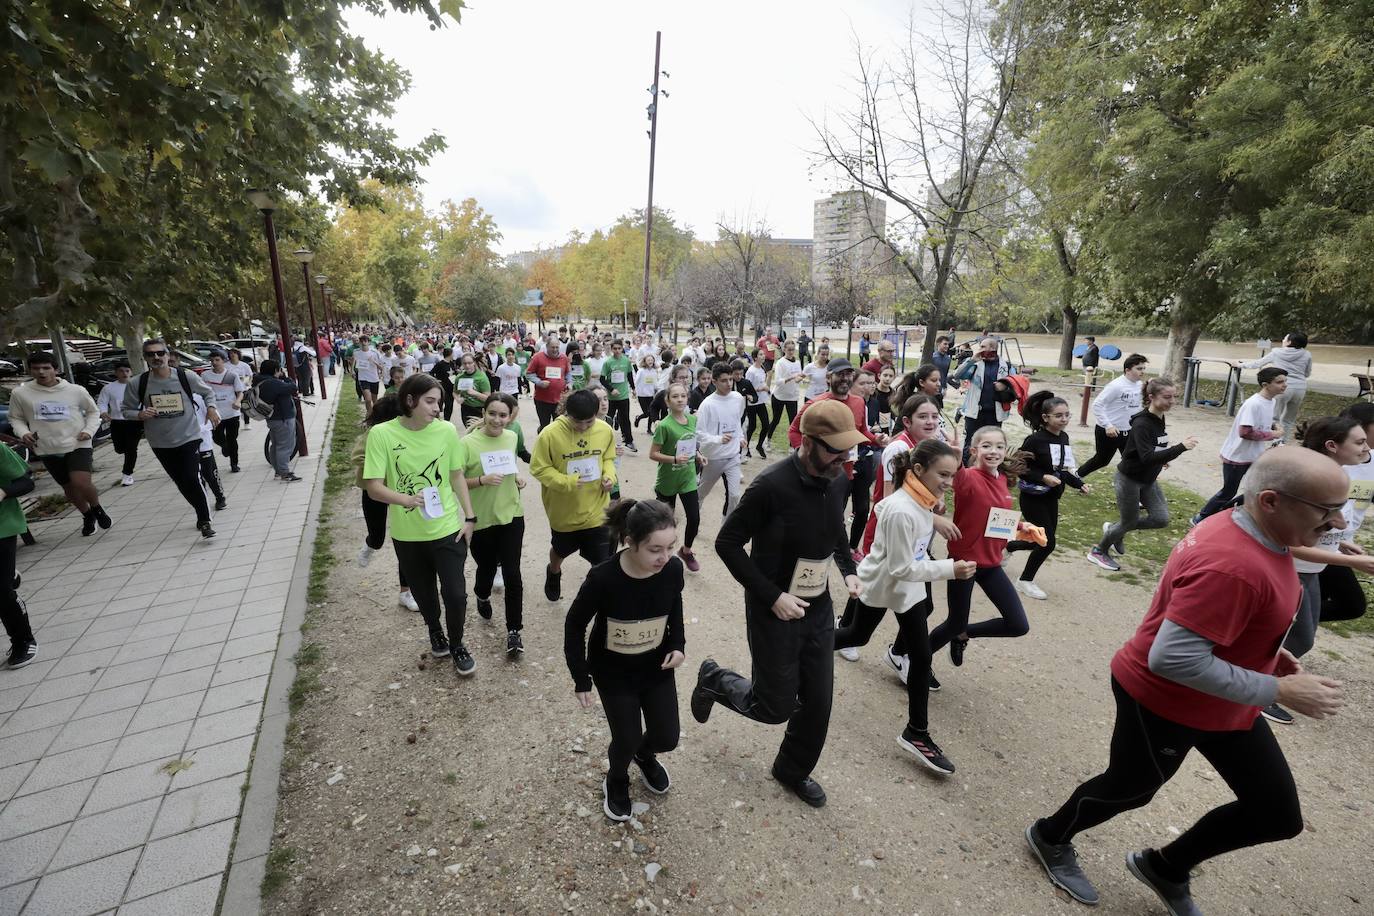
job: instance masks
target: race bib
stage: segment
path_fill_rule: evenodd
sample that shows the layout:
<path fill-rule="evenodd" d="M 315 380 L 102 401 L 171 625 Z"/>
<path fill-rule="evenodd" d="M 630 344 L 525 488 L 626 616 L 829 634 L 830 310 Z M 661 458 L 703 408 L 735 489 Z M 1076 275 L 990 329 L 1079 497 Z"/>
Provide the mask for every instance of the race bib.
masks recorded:
<path fill-rule="evenodd" d="M 662 644 L 668 618 L 664 616 L 645 620 L 625 621 L 607 618 L 607 628 L 606 647 L 608 651 L 629 655 L 641 654 L 652 650 Z"/>
<path fill-rule="evenodd" d="M 1374 500 L 1374 481 L 1366 480 L 1352 480 L 1348 492 L 1348 499 L 1353 500 L 1358 504 L 1363 503 L 1367 508 Z"/>
<path fill-rule="evenodd" d="M 693 437 L 686 437 L 677 441 L 676 446 L 676 456 L 682 458 L 689 458 L 694 457 L 697 453 L 697 440 Z"/>
<path fill-rule="evenodd" d="M 64 421 L 69 418 L 69 405 L 58 401 L 40 401 L 37 405 L 37 414 L 36 419 L 49 422 Z"/>
<path fill-rule="evenodd" d="M 420 492 L 424 502 L 421 508 L 421 514 L 427 519 L 433 520 L 441 518 L 444 513 L 441 496 L 437 487 L 426 487 Z"/>
<path fill-rule="evenodd" d="M 624 371 L 614 370 L 611 374 L 611 383 L 617 385 L 624 384 L 626 380 L 626 374 Z"/>
<path fill-rule="evenodd" d="M 570 376 L 573 378 L 583 378 L 585 371 L 583 366 L 575 366 L 570 368 Z"/>
<path fill-rule="evenodd" d="M 481 463 L 484 473 L 507 475 L 517 473 L 516 457 L 513 451 L 504 451 L 485 452 L 480 454 Z"/>
<path fill-rule="evenodd" d="M 787 592 L 798 598 L 812 598 L 824 593 L 828 586 L 828 569 L 832 559 L 828 557 L 820 560 L 797 559 Z"/>
<path fill-rule="evenodd" d="M 561 367 L 548 366 L 545 370 L 545 379 L 550 380 L 558 380 L 563 378 L 563 371 Z"/>
<path fill-rule="evenodd" d="M 150 407 L 155 410 L 158 417 L 170 417 L 182 415 L 185 411 L 184 402 L 182 392 L 166 394 L 154 394 L 149 397 Z"/>
<path fill-rule="evenodd" d="M 1010 540 L 1014 537 L 1020 518 L 1020 513 L 1014 510 L 997 508 L 992 508 L 989 513 L 988 521 L 984 533 L 984 537 L 991 538 Z"/>
<path fill-rule="evenodd" d="M 471 391 L 474 386 L 475 379 L 471 378 L 459 378 L 457 381 L 457 389 L 461 391 Z"/>
<path fill-rule="evenodd" d="M 566 472 L 571 475 L 575 475 L 583 482 L 599 481 L 601 474 L 599 457 L 592 456 L 568 461 L 566 467 Z"/>

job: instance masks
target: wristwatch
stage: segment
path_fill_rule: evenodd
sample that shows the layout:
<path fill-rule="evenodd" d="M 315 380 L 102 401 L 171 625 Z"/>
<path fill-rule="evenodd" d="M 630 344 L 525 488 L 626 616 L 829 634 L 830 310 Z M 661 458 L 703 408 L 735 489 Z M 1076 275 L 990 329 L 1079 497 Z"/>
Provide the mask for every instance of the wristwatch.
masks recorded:
<path fill-rule="evenodd" d="M 478 519 L 475 517 L 465 517 L 465 522 L 475 523 Z"/>

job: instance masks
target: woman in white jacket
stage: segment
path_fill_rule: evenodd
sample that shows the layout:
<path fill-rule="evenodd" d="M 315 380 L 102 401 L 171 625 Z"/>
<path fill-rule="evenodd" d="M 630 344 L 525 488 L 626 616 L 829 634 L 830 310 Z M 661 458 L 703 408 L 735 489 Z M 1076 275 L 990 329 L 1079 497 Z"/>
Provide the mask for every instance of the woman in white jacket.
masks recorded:
<path fill-rule="evenodd" d="M 942 502 L 959 466 L 959 453 L 944 443 L 930 438 L 894 460 L 894 493 L 876 506 L 877 526 L 872 548 L 857 568 L 862 590 L 853 623 L 835 632 L 835 649 L 866 644 L 888 608 L 893 610 L 908 650 L 910 667 L 907 685 L 909 701 L 908 722 L 897 742 L 925 766 L 940 775 L 951 775 L 956 769 L 929 735 L 927 714 L 931 657 L 926 617 L 932 612 L 930 581 L 973 577 L 977 568 L 974 562 L 932 559 L 928 553 L 934 532 L 932 507 Z"/>

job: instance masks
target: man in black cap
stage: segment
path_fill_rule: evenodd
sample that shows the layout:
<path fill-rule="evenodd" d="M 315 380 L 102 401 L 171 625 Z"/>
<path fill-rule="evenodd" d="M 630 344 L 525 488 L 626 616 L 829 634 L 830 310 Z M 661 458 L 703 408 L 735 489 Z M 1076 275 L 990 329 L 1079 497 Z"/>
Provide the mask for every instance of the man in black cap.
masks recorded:
<path fill-rule="evenodd" d="M 758 722 L 787 725 L 786 735 L 772 767 L 772 776 L 814 808 L 825 805 L 825 791 L 810 776 L 820 756 L 828 729 L 833 690 L 834 612 L 828 586 L 831 561 L 839 568 L 851 597 L 859 594 L 859 582 L 849 550 L 843 516 L 848 487 L 841 470 L 845 457 L 867 437 L 856 429 L 853 415 L 845 404 L 830 400 L 812 402 L 800 423 L 801 444 L 796 452 L 761 473 L 745 492 L 737 509 L 727 518 L 716 540 L 716 550 L 732 575 L 745 589 L 747 635 L 752 659 L 753 681 L 706 658 L 690 701 L 695 720 L 705 724 L 716 702 Z"/>

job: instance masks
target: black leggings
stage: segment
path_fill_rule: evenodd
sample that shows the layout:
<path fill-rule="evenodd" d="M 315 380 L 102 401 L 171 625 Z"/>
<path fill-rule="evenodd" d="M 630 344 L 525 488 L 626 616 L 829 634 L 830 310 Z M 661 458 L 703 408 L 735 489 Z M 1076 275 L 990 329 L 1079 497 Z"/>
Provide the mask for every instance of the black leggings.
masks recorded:
<path fill-rule="evenodd" d="M 678 703 L 673 672 L 669 671 L 642 684 L 626 684 L 617 679 L 600 679 L 593 677 L 605 713 L 611 737 L 608 753 L 609 763 L 608 780 L 622 783 L 628 779 L 628 766 L 635 756 L 646 757 L 671 751 L 677 746 L 680 734 Z"/>
<path fill-rule="evenodd" d="M 870 512 L 872 491 L 875 481 L 877 466 L 881 457 L 879 453 L 871 452 L 859 458 L 854 465 L 854 475 L 850 482 L 853 514 L 849 537 L 849 546 L 851 550 L 858 548 L 867 525 Z"/>
<path fill-rule="evenodd" d="M 932 653 L 944 647 L 954 638 L 965 632 L 969 638 L 982 637 L 1020 637 L 1029 633 L 1029 625 L 1022 603 L 1001 566 L 979 567 L 972 579 L 950 579 L 947 584 L 948 618 L 930 634 L 930 646 Z M 972 595 L 975 584 L 981 587 L 1001 616 L 995 619 L 968 625 Z"/>
<path fill-rule="evenodd" d="M 34 641 L 34 637 L 26 611 L 14 588 L 18 535 L 0 536 L 0 623 L 15 646 L 23 645 Z"/>
<path fill-rule="evenodd" d="M 771 441 L 785 409 L 789 424 L 796 418 L 798 411 L 797 401 L 781 401 L 775 397 L 771 397 L 772 420 L 767 431 L 767 437 Z"/>
<path fill-rule="evenodd" d="M 538 420 L 538 431 L 541 432 L 553 421 L 557 408 L 557 404 L 538 400 L 534 401 L 536 413 Z"/>
<path fill-rule="evenodd" d="M 483 407 L 474 406 L 464 403 L 460 405 L 460 417 L 463 430 L 467 430 L 474 419 L 475 420 L 480 419 L 483 413 Z"/>
<path fill-rule="evenodd" d="M 200 439 L 196 439 L 179 446 L 167 448 L 153 448 L 154 454 L 181 494 L 195 511 L 197 524 L 209 523 L 210 511 L 199 477 L 200 469 L 199 457 Z"/>
<path fill-rule="evenodd" d="M 647 432 L 651 434 L 653 430 L 654 418 L 653 420 L 652 409 L 653 396 L 636 396 L 642 413 L 634 422 L 635 427 L 642 420 L 647 420 Z"/>
<path fill-rule="evenodd" d="M 380 550 L 386 539 L 388 508 L 388 504 L 373 500 L 364 489 L 361 495 L 361 504 L 367 531 L 365 545 L 374 550 Z M 398 572 L 399 584 L 402 589 L 408 589 L 403 570 Z M 398 571 L 399 569 L 399 553 L 398 555 Z"/>
<path fill-rule="evenodd" d="M 765 436 L 769 423 L 769 419 L 767 405 L 760 403 L 746 407 L 747 425 L 745 441 L 747 443 L 753 440 L 756 424 L 759 431 L 758 446 L 762 450 L 765 446 Z"/>
<path fill-rule="evenodd" d="M 222 420 L 219 426 L 212 432 L 212 440 L 221 447 L 223 455 L 230 461 L 231 468 L 237 468 L 239 464 L 239 457 L 238 438 L 240 423 L 240 417 L 230 417 Z"/>
<path fill-rule="evenodd" d="M 665 503 L 671 507 L 675 508 L 678 497 L 681 496 L 686 520 L 686 528 L 683 541 L 683 546 L 690 550 L 699 529 L 700 519 L 700 504 L 698 490 L 666 495 L 655 491 L 655 495 L 658 500 Z"/>
<path fill-rule="evenodd" d="M 523 584 L 520 571 L 521 549 L 525 526 L 523 516 L 516 516 L 506 525 L 493 525 L 474 532 L 471 551 L 476 567 L 474 579 L 474 596 L 484 600 L 490 598 L 496 573 L 499 567 L 504 578 L 506 626 L 508 630 L 521 630 L 523 626 Z"/>
<path fill-rule="evenodd" d="M 624 445 L 633 445 L 633 425 L 630 415 L 630 402 L 628 398 L 620 400 L 609 400 L 608 421 L 612 427 L 620 430 Z"/>
<path fill-rule="evenodd" d="M 904 613 L 895 614 L 900 635 L 908 648 L 908 726 L 917 731 L 928 731 L 928 710 L 929 680 L 932 656 L 928 634 L 927 617 L 934 611 L 928 582 L 925 598 Z M 852 623 L 835 631 L 835 649 L 866 645 L 886 613 L 886 609 L 872 607 L 852 598 L 849 603 L 853 608 Z"/>
<path fill-rule="evenodd" d="M 455 646 L 462 644 L 466 610 L 466 593 L 464 570 L 467 554 L 467 543 L 456 533 L 429 541 L 393 541 L 400 566 L 431 635 L 442 635 L 439 604 L 442 596 L 449 643 Z"/>
<path fill-rule="evenodd" d="M 139 443 L 143 433 L 143 424 L 138 421 L 112 420 L 110 424 L 110 436 L 111 444 L 115 452 L 123 457 L 122 475 L 131 476 L 135 469 Z"/>
<path fill-rule="evenodd" d="M 1019 504 L 1022 515 L 1027 522 L 1044 528 L 1047 540 L 1044 547 L 1029 541 L 1011 541 L 1006 548 L 1007 552 L 1028 551 L 1032 552 L 1020 576 L 1021 581 L 1032 582 L 1043 564 L 1055 550 L 1060 498 L 1052 494 L 1035 495 L 1022 491 Z"/>
<path fill-rule="evenodd" d="M 1290 769 L 1266 721 L 1258 715 L 1248 731 L 1205 731 L 1186 727 L 1156 715 L 1139 704 L 1112 678 L 1116 715 L 1107 770 L 1080 785 L 1056 814 L 1040 822 L 1042 837 L 1056 845 L 1123 812 L 1144 806 L 1181 766 L 1190 750 L 1196 747 L 1237 796 L 1235 801 L 1212 810 L 1159 852 L 1172 873 L 1183 878 L 1201 862 L 1236 849 L 1296 837 L 1304 828 L 1297 792 Z"/>
<path fill-rule="evenodd" d="M 1078 475 L 1081 479 L 1094 472 L 1107 466 L 1114 456 L 1123 453 L 1127 440 L 1127 430 L 1119 430 L 1117 436 L 1113 438 L 1108 436 L 1104 427 L 1097 424 L 1094 428 L 1095 452 L 1091 458 L 1079 467 Z"/>
<path fill-rule="evenodd" d="M 199 476 L 217 500 L 223 500 L 225 496 L 213 451 L 199 453 Z"/>
<path fill-rule="evenodd" d="M 1366 613 L 1366 599 L 1354 570 L 1348 567 L 1329 565 L 1318 574 L 1321 594 L 1320 622 L 1357 619 Z"/>

